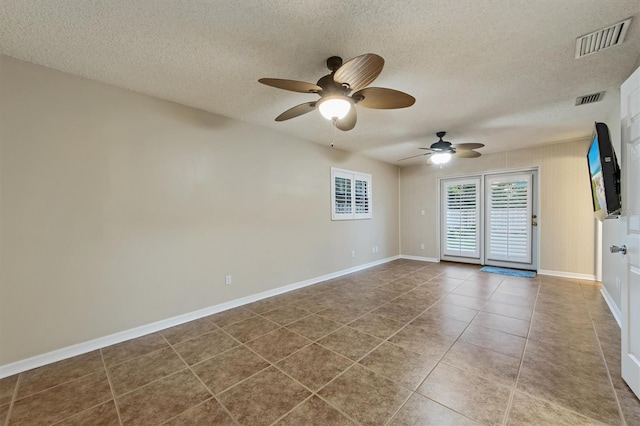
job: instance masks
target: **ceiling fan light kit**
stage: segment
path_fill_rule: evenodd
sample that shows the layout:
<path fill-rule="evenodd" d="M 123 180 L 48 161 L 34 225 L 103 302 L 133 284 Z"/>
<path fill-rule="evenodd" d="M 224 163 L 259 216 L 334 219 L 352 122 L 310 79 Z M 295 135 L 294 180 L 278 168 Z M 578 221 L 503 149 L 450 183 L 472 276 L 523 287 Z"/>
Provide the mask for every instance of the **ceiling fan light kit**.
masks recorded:
<path fill-rule="evenodd" d="M 283 121 L 294 118 L 319 108 L 322 116 L 334 122 L 335 127 L 343 131 L 354 129 L 357 119 L 355 105 L 359 104 L 363 107 L 375 109 L 393 109 L 409 107 L 415 103 L 415 98 L 403 92 L 386 88 L 368 87 L 377 77 L 381 72 L 384 65 L 384 60 L 381 56 L 369 53 L 354 58 L 343 64 L 342 59 L 336 55 L 327 59 L 327 68 L 332 72 L 320 78 L 316 84 L 284 79 L 268 78 L 262 78 L 258 80 L 262 84 L 281 89 L 302 93 L 312 93 L 320 96 L 320 101 L 308 102 L 293 107 L 278 116 L 275 121 Z"/>
<path fill-rule="evenodd" d="M 467 143 L 454 145 L 447 141 L 443 141 L 443 137 L 447 134 L 442 130 L 435 135 L 440 139 L 428 148 L 418 148 L 429 152 L 400 159 L 400 161 L 423 156 L 430 156 L 427 160 L 427 164 L 434 164 L 442 166 L 444 164 L 450 161 L 453 156 L 460 158 L 477 158 L 482 154 L 474 150 L 484 147 L 484 144 L 478 143 Z"/>
<path fill-rule="evenodd" d="M 351 103 L 348 97 L 339 95 L 335 96 L 327 96 L 318 101 L 317 106 L 322 116 L 329 120 L 339 120 L 344 118 L 348 113 L 351 107 Z"/>
<path fill-rule="evenodd" d="M 448 152 L 440 152 L 438 153 L 434 153 L 430 158 L 431 162 L 434 164 L 438 164 L 438 165 L 447 163 L 451 160 L 452 154 Z"/>

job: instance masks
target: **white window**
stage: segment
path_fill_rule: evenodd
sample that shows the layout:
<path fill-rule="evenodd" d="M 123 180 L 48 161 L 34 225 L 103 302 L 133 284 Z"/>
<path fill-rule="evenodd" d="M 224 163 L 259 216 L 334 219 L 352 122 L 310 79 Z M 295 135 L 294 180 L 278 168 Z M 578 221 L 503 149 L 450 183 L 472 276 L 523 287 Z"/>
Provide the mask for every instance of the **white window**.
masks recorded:
<path fill-rule="evenodd" d="M 331 167 L 331 191 L 332 213 L 332 220 L 368 219 L 372 218 L 371 184 L 372 178 L 370 174 L 360 173 Z"/>

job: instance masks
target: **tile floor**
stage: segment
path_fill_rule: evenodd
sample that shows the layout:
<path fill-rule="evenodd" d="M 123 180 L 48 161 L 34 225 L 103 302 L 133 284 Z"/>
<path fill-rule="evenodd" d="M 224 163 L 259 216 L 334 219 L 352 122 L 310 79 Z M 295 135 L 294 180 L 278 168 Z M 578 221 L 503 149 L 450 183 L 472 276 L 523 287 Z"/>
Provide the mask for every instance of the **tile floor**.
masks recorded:
<path fill-rule="evenodd" d="M 540 276 L 535 279 L 523 279 L 479 272 L 476 266 L 444 263 L 436 264 L 400 260 L 238 308 L 0 380 L 0 425 L 142 425 L 151 424 L 196 425 L 240 424 L 257 425 L 332 425 L 367 424 L 415 425 L 520 424 L 546 425 L 587 424 L 640 425 L 640 403 L 620 378 L 620 331 L 594 283 Z"/>

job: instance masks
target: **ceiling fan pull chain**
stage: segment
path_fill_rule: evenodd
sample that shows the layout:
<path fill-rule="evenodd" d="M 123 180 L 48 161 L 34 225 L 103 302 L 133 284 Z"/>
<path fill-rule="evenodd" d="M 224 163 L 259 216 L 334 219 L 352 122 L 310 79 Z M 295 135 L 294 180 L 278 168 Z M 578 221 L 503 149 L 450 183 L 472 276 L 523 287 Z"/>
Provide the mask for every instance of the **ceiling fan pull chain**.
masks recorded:
<path fill-rule="evenodd" d="M 337 118 L 338 117 L 333 117 L 332 120 L 332 128 L 333 126 L 332 135 L 331 146 L 333 149 L 334 145 L 336 132 L 337 124 L 336 126 Z"/>

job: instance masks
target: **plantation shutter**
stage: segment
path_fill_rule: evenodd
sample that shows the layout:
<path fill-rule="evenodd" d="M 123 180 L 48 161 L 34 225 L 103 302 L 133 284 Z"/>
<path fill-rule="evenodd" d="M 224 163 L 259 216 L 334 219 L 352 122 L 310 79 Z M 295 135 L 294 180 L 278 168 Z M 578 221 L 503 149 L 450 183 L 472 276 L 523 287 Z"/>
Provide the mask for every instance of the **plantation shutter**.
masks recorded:
<path fill-rule="evenodd" d="M 359 179 L 356 175 L 355 180 L 355 214 L 365 214 L 369 213 L 370 209 L 369 200 L 369 186 L 367 180 Z"/>
<path fill-rule="evenodd" d="M 372 178 L 370 174 L 359 173 L 335 168 L 331 168 L 332 184 L 331 190 L 332 202 L 332 220 L 371 219 L 372 215 L 371 184 Z"/>
<path fill-rule="evenodd" d="M 532 212 L 531 191 L 532 174 L 518 174 L 505 176 L 487 176 L 487 202 L 488 206 L 487 221 L 487 260 L 494 260 L 525 263 L 531 263 L 532 259 L 531 246 L 531 216 Z"/>
<path fill-rule="evenodd" d="M 448 256 L 480 258 L 480 247 L 479 238 L 480 234 L 479 195 L 480 180 L 477 178 L 467 179 L 448 180 L 443 182 L 444 197 L 443 220 L 443 254 Z"/>

